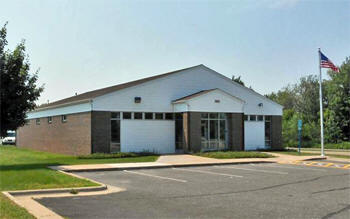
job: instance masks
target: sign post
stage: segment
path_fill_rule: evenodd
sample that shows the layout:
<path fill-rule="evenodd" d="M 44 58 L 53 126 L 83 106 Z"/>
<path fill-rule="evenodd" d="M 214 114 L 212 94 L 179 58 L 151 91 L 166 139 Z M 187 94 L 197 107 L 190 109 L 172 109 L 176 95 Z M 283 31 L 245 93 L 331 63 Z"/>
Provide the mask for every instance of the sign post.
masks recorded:
<path fill-rule="evenodd" d="M 298 151 L 300 154 L 301 150 L 301 139 L 302 125 L 302 120 L 298 120 Z"/>

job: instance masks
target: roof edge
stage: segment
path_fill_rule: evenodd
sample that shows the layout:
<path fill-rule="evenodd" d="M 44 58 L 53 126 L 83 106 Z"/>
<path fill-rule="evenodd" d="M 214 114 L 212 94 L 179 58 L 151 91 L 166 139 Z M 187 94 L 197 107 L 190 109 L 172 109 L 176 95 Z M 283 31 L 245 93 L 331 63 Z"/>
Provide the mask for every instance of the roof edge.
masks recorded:
<path fill-rule="evenodd" d="M 230 81 L 230 82 L 243 88 L 256 95 L 256 96 L 263 97 L 261 98 L 265 99 L 270 102 L 283 108 L 284 108 L 284 106 L 274 101 L 259 93 L 253 90 L 238 83 L 234 81 L 233 81 L 229 78 L 224 75 L 223 75 L 212 69 L 204 65 L 200 65 L 202 66 L 206 69 L 211 71 L 219 75 L 223 78 Z"/>
<path fill-rule="evenodd" d="M 45 107 L 37 108 L 33 110 L 28 112 L 29 113 L 31 113 L 43 111 L 51 109 L 59 108 L 68 106 L 81 104 L 84 103 L 90 102 L 93 100 L 91 99 L 82 99 L 84 100 L 75 101 L 61 104 L 50 106 Z"/>
<path fill-rule="evenodd" d="M 218 91 L 227 95 L 235 99 L 236 99 L 244 104 L 246 102 L 240 98 L 233 95 L 227 92 L 226 92 L 219 88 L 215 88 L 213 89 L 203 90 L 192 94 L 178 99 L 171 102 L 174 104 L 181 103 L 185 103 L 186 101 L 194 99 L 210 93 L 216 91 Z M 193 96 L 193 97 L 190 96 L 194 95 Z M 188 99 L 185 98 L 188 97 Z"/>

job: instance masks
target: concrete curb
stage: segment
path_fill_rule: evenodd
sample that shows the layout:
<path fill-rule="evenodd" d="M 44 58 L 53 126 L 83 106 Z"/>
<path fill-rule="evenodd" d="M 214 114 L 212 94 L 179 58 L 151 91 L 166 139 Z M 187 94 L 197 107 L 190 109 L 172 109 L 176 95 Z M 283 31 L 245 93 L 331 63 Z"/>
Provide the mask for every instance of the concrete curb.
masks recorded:
<path fill-rule="evenodd" d="M 67 173 L 60 170 L 56 170 L 62 173 L 68 175 L 78 178 L 88 180 L 99 185 L 99 186 L 86 187 L 68 188 L 47 189 L 29 190 L 4 191 L 2 192 L 6 197 L 19 206 L 25 209 L 32 215 L 37 218 L 54 219 L 63 219 L 63 217 L 36 201 L 37 198 L 50 197 L 78 196 L 93 195 L 98 195 L 116 192 L 120 192 L 124 190 L 123 188 L 119 188 L 111 186 L 107 187 L 107 185 L 101 183 L 81 176 L 76 175 L 72 173 Z M 78 194 L 71 194 L 72 189 L 78 191 Z"/>
<path fill-rule="evenodd" d="M 228 162 L 208 163 L 200 163 L 180 164 L 170 164 L 155 166 L 150 165 L 150 166 L 130 167 L 109 167 L 101 168 L 77 169 L 73 169 L 61 168 L 58 166 L 48 167 L 55 170 L 59 170 L 63 172 L 73 173 L 74 172 L 86 172 L 107 171 L 120 171 L 127 170 L 148 169 L 156 169 L 165 168 L 186 167 L 204 166 L 223 165 L 243 164 L 258 163 L 275 163 L 278 161 L 243 161 L 239 162 Z"/>
<path fill-rule="evenodd" d="M 328 157 L 323 157 L 319 156 L 321 157 L 317 157 L 311 158 L 303 159 L 300 161 L 305 161 L 318 160 L 326 160 L 327 158 Z"/>
<path fill-rule="evenodd" d="M 8 193 L 13 196 L 26 195 L 32 195 L 51 194 L 65 193 L 69 193 L 73 190 L 80 192 L 85 192 L 102 191 L 107 189 L 107 186 L 105 185 L 100 185 L 102 186 L 88 187 L 69 188 L 50 189 L 46 189 L 30 190 L 23 190 L 9 191 L 5 191 Z"/>

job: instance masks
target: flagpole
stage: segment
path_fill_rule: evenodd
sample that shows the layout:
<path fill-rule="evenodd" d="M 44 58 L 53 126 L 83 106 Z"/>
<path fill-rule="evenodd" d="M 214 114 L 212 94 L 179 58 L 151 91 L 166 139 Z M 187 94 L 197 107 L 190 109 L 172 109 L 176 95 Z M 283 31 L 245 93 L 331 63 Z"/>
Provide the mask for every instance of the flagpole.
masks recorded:
<path fill-rule="evenodd" d="M 319 89 L 320 107 L 320 117 L 321 135 L 321 156 L 323 157 L 325 156 L 324 149 L 324 141 L 323 124 L 323 110 L 322 87 L 322 79 L 321 62 L 321 51 L 319 47 L 318 51 L 319 55 Z"/>

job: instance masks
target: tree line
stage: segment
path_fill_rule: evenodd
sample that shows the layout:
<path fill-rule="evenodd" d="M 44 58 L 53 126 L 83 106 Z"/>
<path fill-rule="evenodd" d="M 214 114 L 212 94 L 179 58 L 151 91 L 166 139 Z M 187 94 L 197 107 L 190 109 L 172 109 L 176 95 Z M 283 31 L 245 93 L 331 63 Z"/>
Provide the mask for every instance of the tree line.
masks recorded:
<path fill-rule="evenodd" d="M 297 120 L 301 119 L 303 121 L 302 138 L 302 146 L 305 147 L 320 143 L 320 116 L 319 93 L 319 79 L 317 75 L 309 75 L 301 78 L 297 83 L 288 85 L 277 92 L 273 92 L 265 96 L 284 106 L 283 114 L 282 131 L 284 146 L 290 147 L 297 145 Z M 350 137 L 350 56 L 340 65 L 340 72 L 328 71 L 327 74 L 329 79 L 322 80 L 324 116 L 324 139 L 326 143 L 338 143 L 344 141 L 349 141 Z"/>

